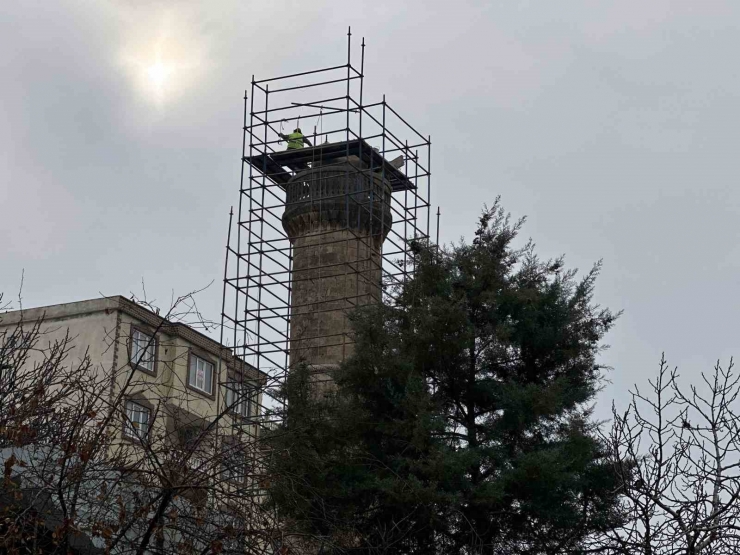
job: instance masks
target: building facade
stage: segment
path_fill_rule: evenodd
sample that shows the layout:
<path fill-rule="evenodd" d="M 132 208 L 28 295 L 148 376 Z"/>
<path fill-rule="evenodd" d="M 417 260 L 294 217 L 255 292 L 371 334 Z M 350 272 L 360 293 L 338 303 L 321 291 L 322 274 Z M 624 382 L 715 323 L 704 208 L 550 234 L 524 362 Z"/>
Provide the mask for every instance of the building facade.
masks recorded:
<path fill-rule="evenodd" d="M 25 323 L 29 326 L 40 321 L 40 333 L 44 341 L 54 341 L 69 335 L 71 347 L 68 354 L 70 363 L 87 356 L 98 374 L 109 378 L 109 399 L 111 404 L 121 396 L 125 417 L 117 433 L 121 439 L 136 439 L 164 428 L 174 431 L 175 427 L 204 426 L 230 408 L 223 417 L 222 429 L 242 424 L 249 419 L 257 416 L 261 402 L 259 387 L 264 375 L 233 356 L 230 350 L 202 333 L 183 323 L 173 323 L 142 306 L 121 296 L 110 297 L 9 312 L 0 315 L 0 331 Z"/>
<path fill-rule="evenodd" d="M 153 541 L 163 549 L 178 549 L 186 544 L 199 551 L 211 541 L 230 542 L 233 550 L 242 551 L 255 527 L 264 526 L 252 518 L 261 496 L 259 459 L 260 455 L 258 418 L 262 401 L 261 392 L 266 376 L 232 355 L 231 350 L 184 323 L 174 322 L 124 297 L 115 296 L 0 314 L 0 348 L 29 335 L 35 335 L 37 347 L 30 349 L 16 375 L 40 367 L 53 351 L 44 345 L 65 344 L 56 364 L 64 365 L 72 382 L 77 371 L 86 376 L 84 383 L 76 384 L 62 401 L 71 410 L 54 406 L 58 413 L 69 414 L 89 430 L 77 431 L 73 439 L 14 441 L 3 427 L 1 458 L 4 464 L 15 461 L 12 471 L 23 493 L 44 492 L 51 500 L 41 522 L 70 521 L 63 505 L 75 502 L 75 532 L 92 539 L 95 547 L 123 553 L 139 545 L 153 521 L 162 532 Z M 171 497 L 165 514 L 155 516 L 165 497 Z M 26 514 L 29 508 L 14 509 L 0 504 L 2 510 Z M 87 452 L 85 443 L 99 437 L 99 442 Z M 68 484 L 63 488 L 47 488 L 47 484 Z M 64 433 L 74 433 L 74 422 Z M 267 546 L 259 539 L 260 550 Z"/>

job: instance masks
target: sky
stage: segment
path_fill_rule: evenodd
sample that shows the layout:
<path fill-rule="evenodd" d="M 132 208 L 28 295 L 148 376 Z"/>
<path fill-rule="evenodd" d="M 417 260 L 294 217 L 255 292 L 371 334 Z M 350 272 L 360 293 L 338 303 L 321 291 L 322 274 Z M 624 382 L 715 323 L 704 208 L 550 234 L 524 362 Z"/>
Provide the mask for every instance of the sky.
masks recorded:
<path fill-rule="evenodd" d="M 735 55 L 740 49 L 740 3 L 729 1 L 638 0 L 480 1 L 467 0 L 215 1 L 29 1 L 0 3 L 0 291 L 16 299 L 22 281 L 23 306 L 32 307 L 118 294 L 142 296 L 142 282 L 149 299 L 167 307 L 171 297 L 212 284 L 197 297 L 204 316 L 219 320 L 228 211 L 238 201 L 243 97 L 252 75 L 266 77 L 344 63 L 347 27 L 366 41 L 366 95 L 379 99 L 382 94 L 417 128 L 432 137 L 432 204 L 441 207 L 441 242 L 471 237 L 479 211 L 499 197 L 514 218 L 528 217 L 520 241 L 532 237 L 542 258 L 566 255 L 566 265 L 586 272 L 597 260 L 604 260 L 594 300 L 623 314 L 605 341 L 611 346 L 599 359 L 613 368 L 598 401 L 597 415 L 607 416 L 611 399 L 623 407 L 630 387 L 655 375 L 662 351 L 688 383 L 738 353 L 740 238 L 739 213 L 740 75 Z"/>

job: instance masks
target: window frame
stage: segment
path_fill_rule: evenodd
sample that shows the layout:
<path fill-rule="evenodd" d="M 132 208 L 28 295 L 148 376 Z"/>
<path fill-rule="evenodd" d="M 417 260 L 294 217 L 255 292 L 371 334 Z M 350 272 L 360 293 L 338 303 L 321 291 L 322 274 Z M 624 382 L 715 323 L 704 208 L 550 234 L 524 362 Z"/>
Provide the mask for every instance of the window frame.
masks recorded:
<path fill-rule="evenodd" d="M 187 373 L 185 382 L 188 389 L 190 389 L 212 400 L 215 399 L 216 394 L 214 385 L 216 380 L 217 365 L 211 358 L 191 349 L 189 351 L 187 367 L 186 371 Z M 210 392 L 199 388 L 195 385 L 190 383 L 191 369 L 193 364 L 196 359 L 201 359 L 205 364 L 210 364 L 212 368 L 211 373 L 210 388 Z M 197 366 L 195 370 L 196 375 L 193 383 L 197 383 Z"/>
<path fill-rule="evenodd" d="M 235 448 L 238 440 L 227 436 L 222 441 L 220 449 L 221 465 L 221 472 L 224 479 L 234 484 L 241 485 L 246 484 L 249 471 L 249 463 L 247 459 L 246 454 L 241 448 Z M 234 456 L 235 452 L 239 456 Z"/>
<path fill-rule="evenodd" d="M 159 342 L 156 333 L 152 330 L 132 323 L 129 338 L 129 347 L 128 351 L 129 357 L 129 363 L 131 367 L 144 373 L 153 376 L 157 376 L 157 363 L 159 346 Z M 152 344 L 149 348 L 153 348 L 152 357 L 152 368 L 150 369 L 134 361 L 134 350 L 135 340 L 134 338 L 136 333 L 142 334 L 152 339 Z"/>
<path fill-rule="evenodd" d="M 224 385 L 224 396 L 225 408 L 232 417 L 247 419 L 253 416 L 254 395 L 255 389 L 254 385 L 241 376 L 230 374 L 227 381 Z M 229 399 L 229 395 L 237 391 L 232 385 L 240 386 L 241 394 L 245 396 L 233 407 L 229 408 L 233 401 Z M 245 407 L 246 413 L 243 412 Z"/>
<path fill-rule="evenodd" d="M 190 469 L 199 472 L 203 472 L 202 468 L 207 459 L 200 456 L 203 451 L 210 452 L 209 439 L 210 434 L 206 433 L 206 427 L 205 423 L 199 420 L 195 420 L 188 423 L 181 423 L 177 428 L 177 445 L 183 452 L 190 451 L 190 455 L 185 463 Z M 199 446 L 193 450 L 193 444 L 197 442 Z"/>
<path fill-rule="evenodd" d="M 153 408 L 151 404 L 139 399 L 126 397 L 123 401 L 123 424 L 122 433 L 123 437 L 129 440 L 141 442 L 149 439 L 154 419 L 153 416 Z M 141 421 L 134 421 L 129 415 L 129 404 L 134 405 L 140 409 L 138 413 L 147 413 L 146 431 L 142 434 L 136 432 L 137 428 L 133 427 L 135 422 L 140 425 Z M 130 429 L 134 433 L 129 433 Z"/>

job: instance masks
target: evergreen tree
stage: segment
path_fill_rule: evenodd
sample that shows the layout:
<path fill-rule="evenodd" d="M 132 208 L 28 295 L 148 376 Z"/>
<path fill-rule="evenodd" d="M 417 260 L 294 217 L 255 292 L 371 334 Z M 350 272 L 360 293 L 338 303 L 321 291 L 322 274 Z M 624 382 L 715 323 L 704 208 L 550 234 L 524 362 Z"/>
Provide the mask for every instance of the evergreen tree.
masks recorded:
<path fill-rule="evenodd" d="M 319 399 L 311 385 L 311 368 L 294 370 L 285 388 L 290 407 L 284 427 L 273 437 L 272 499 L 301 531 L 319 535 L 337 549 L 399 553 L 575 553 L 585 535 L 616 523 L 615 483 L 588 407 L 598 389 L 604 369 L 596 360 L 603 337 L 618 316 L 591 303 L 599 264 L 581 279 L 563 268 L 563 260 L 540 261 L 531 242 L 519 250 L 511 246 L 524 220 L 512 224 L 498 202 L 482 214 L 473 242 L 442 249 L 423 243 L 414 246 L 415 276 L 400 290 L 395 304 L 364 307 L 354 314 L 355 352 L 336 374 L 336 392 Z"/>

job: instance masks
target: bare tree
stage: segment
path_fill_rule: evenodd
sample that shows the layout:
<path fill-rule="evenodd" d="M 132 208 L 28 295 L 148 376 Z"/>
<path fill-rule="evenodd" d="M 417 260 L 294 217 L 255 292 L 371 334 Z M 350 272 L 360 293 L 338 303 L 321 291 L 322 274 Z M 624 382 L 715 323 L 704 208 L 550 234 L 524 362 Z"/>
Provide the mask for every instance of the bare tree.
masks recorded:
<path fill-rule="evenodd" d="M 740 376 L 735 373 L 732 360 L 726 369 L 718 363 L 710 375 L 701 374 L 702 383 L 685 388 L 680 385 L 677 370 L 669 368 L 663 357 L 657 377 L 650 381 L 649 394 L 635 387 L 629 407 L 621 413 L 613 406 L 613 425 L 607 439 L 612 449 L 614 468 L 619 476 L 623 497 L 622 508 L 626 526 L 607 533 L 591 546 L 591 552 L 638 555 L 727 555 L 740 552 L 738 537 L 740 510 Z"/>
<path fill-rule="evenodd" d="M 198 419 L 182 408 L 198 401 L 182 378 L 163 383 L 143 380 L 128 360 L 111 369 L 95 366 L 88 355 L 73 361 L 69 354 L 77 339 L 66 334 L 61 340 L 45 341 L 48 327 L 41 321 L 20 324 L 0 334 L 0 461 L 4 466 L 4 481 L 0 496 L 0 549 L 9 553 L 270 553 L 281 532 L 276 516 L 266 508 L 258 474 L 263 453 L 255 411 L 243 407 L 255 405 L 255 385 L 220 383 L 217 387 L 231 388 L 229 396 L 214 396 L 214 410 Z M 151 340 L 177 322 L 204 323 L 191 294 L 175 299 L 151 334 Z M 153 425 L 144 427 L 132 417 L 125 403 L 136 396 L 147 399 Z M 109 335 L 111 349 L 131 338 Z M 138 345 L 137 352 L 148 354 L 150 345 Z M 138 301 L 151 310 L 151 302 Z"/>

